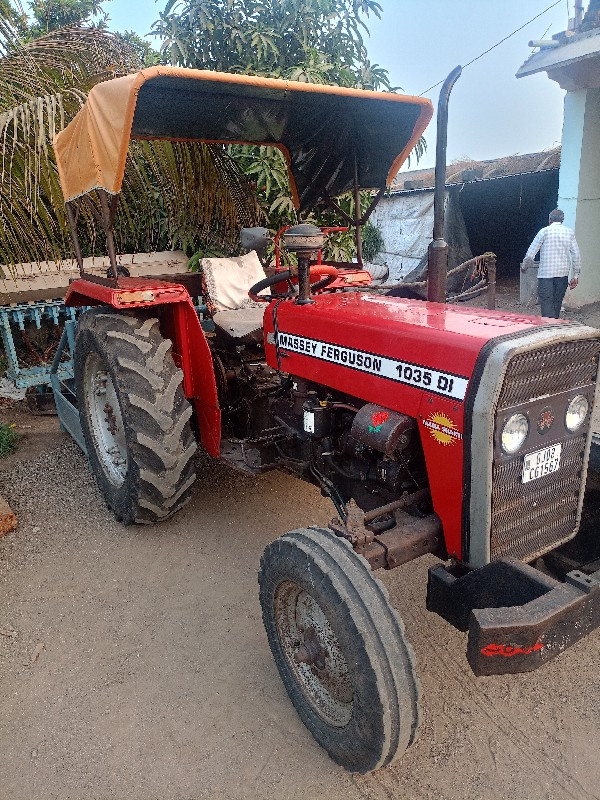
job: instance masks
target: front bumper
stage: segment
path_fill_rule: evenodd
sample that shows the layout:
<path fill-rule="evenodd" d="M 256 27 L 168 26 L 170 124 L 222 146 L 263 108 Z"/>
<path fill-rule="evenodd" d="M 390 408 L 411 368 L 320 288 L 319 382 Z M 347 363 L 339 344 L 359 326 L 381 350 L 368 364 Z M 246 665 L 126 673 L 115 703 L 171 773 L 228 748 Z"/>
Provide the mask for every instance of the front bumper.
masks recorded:
<path fill-rule="evenodd" d="M 588 575 L 576 570 L 568 573 L 563 583 L 516 559 L 507 558 L 495 561 L 461 576 L 454 575 L 442 565 L 429 569 L 427 608 L 437 613 L 460 630 L 468 630 L 467 658 L 474 673 L 478 676 L 532 671 L 553 658 L 600 626 L 600 570 Z"/>

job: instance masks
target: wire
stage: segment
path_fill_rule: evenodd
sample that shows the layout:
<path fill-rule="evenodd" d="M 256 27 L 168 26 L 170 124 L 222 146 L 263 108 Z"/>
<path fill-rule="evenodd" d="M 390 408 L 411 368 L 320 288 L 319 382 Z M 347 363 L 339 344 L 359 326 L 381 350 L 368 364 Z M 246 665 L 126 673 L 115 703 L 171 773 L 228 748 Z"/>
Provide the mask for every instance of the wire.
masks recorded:
<path fill-rule="evenodd" d="M 478 55 L 462 67 L 463 71 L 465 69 L 509 39 L 528 25 L 562 2 L 562 0 L 556 0 L 552 4 L 505 37 L 489 48 Z M 439 81 L 422 92 L 421 92 L 419 96 L 423 96 L 433 89 L 442 84 L 445 79 L 445 77 Z"/>

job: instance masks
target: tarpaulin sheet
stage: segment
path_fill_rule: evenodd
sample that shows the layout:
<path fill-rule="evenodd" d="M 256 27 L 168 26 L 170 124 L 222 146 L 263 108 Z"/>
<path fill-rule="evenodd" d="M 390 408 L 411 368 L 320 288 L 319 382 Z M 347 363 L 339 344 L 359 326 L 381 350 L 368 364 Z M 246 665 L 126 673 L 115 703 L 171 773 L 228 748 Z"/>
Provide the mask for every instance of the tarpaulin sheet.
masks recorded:
<path fill-rule="evenodd" d="M 385 265 L 389 271 L 388 283 L 395 283 L 403 281 L 418 281 L 423 279 L 426 266 L 428 249 L 433 233 L 434 210 L 433 206 L 434 191 L 396 194 L 382 199 L 371 217 L 371 221 L 381 232 L 384 243 L 383 249 L 375 258 L 376 265 Z M 449 270 L 473 257 L 472 256 L 457 191 L 446 191 L 445 202 L 444 237 L 449 245 Z"/>
<path fill-rule="evenodd" d="M 393 94 L 172 67 L 158 66 L 93 86 L 85 104 L 69 125 L 56 136 L 54 143 L 61 186 L 66 202 L 100 187 L 113 195 L 120 191 L 130 138 L 223 143 L 267 144 L 281 148 L 287 160 L 292 192 L 297 208 L 310 208 L 321 200 L 341 194 L 354 186 L 355 163 L 360 187 L 378 189 L 390 184 L 416 143 L 433 115 L 430 100 Z"/>

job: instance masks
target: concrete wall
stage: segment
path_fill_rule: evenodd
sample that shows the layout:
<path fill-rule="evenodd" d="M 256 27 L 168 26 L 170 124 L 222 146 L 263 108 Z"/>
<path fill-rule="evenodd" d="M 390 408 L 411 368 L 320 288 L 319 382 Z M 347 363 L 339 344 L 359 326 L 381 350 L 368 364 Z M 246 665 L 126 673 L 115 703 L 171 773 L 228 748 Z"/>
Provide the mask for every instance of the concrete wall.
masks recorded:
<path fill-rule="evenodd" d="M 78 267 L 74 261 L 17 264 L 11 267 L 0 265 L 0 305 L 5 305 L 44 300 L 60 299 L 65 296 L 70 280 L 79 276 Z M 181 250 L 160 252 L 129 254 L 118 254 L 117 261 L 129 270 L 132 277 L 150 277 L 183 273 L 187 271 L 188 259 Z M 108 256 L 84 258 L 84 270 L 88 273 L 105 276 L 109 265 Z"/>
<path fill-rule="evenodd" d="M 565 224 L 574 228 L 582 257 L 582 268 L 579 286 L 575 290 L 566 292 L 565 307 L 576 308 L 600 300 L 600 89 L 582 89 L 566 93 L 565 102 L 558 206 L 565 211 Z"/>

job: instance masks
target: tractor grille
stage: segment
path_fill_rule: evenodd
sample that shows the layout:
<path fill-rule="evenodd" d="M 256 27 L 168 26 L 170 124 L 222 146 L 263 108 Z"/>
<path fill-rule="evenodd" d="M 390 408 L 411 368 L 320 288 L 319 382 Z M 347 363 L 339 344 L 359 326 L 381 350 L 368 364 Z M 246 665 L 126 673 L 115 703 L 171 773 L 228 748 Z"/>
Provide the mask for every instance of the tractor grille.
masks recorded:
<path fill-rule="evenodd" d="M 506 374 L 498 405 L 499 409 L 510 407 L 542 396 L 556 394 L 566 390 L 594 383 L 598 366 L 597 362 L 600 344 L 596 339 L 571 342 L 564 342 L 518 355 L 511 361 Z"/>
<path fill-rule="evenodd" d="M 527 560 L 551 549 L 572 536 L 575 531 L 578 505 L 582 486 L 582 475 L 590 416 L 587 423 L 577 436 L 565 435 L 562 444 L 561 464 L 559 471 L 525 484 L 521 483 L 523 456 L 494 463 L 492 473 L 490 552 L 492 560 L 508 556 Z M 533 401 L 538 398 L 556 394 L 595 383 L 600 345 L 597 339 L 559 343 L 514 357 L 508 367 L 498 405 L 499 411 Z"/>
<path fill-rule="evenodd" d="M 554 547 L 558 543 L 568 538 L 574 532 L 581 484 L 581 476 L 587 435 L 568 440 L 563 446 L 560 471 L 525 484 L 521 483 L 522 459 L 516 459 L 506 463 L 493 465 L 491 545 L 491 558 L 495 559 L 508 556 L 523 559 Z"/>

